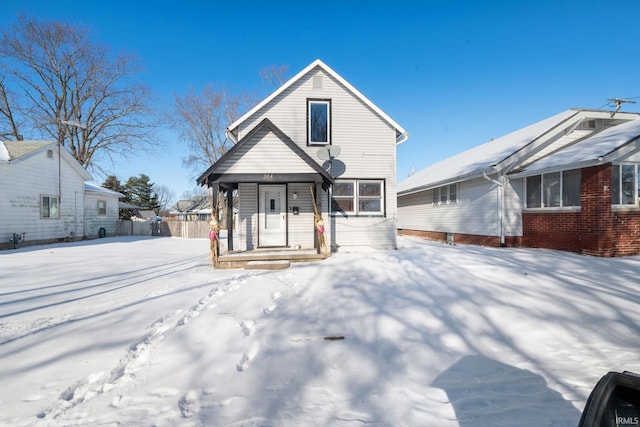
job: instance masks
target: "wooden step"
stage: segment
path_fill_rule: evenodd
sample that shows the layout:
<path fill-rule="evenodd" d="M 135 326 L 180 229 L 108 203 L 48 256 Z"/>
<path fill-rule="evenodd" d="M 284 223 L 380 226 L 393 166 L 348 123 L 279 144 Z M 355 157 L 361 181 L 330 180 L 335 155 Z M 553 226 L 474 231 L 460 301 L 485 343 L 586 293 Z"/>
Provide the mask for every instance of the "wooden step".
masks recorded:
<path fill-rule="evenodd" d="M 273 260 L 269 261 L 251 261 L 247 262 L 244 268 L 247 269 L 276 270 L 285 269 L 290 266 L 290 262 L 287 260 Z"/>

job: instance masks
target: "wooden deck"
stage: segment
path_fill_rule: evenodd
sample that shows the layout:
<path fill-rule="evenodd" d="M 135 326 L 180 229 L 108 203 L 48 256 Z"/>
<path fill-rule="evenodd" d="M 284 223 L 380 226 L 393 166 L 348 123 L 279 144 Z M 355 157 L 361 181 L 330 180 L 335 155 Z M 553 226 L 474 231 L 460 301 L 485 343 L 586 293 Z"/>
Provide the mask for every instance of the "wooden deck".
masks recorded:
<path fill-rule="evenodd" d="M 217 269 L 233 269 L 237 268 L 254 269 L 262 269 L 271 270 L 287 268 L 293 262 L 305 262 L 320 261 L 329 257 L 329 255 L 320 254 L 314 249 L 260 249 L 248 251 L 237 251 L 226 253 L 218 257 L 218 262 L 213 266 Z"/>

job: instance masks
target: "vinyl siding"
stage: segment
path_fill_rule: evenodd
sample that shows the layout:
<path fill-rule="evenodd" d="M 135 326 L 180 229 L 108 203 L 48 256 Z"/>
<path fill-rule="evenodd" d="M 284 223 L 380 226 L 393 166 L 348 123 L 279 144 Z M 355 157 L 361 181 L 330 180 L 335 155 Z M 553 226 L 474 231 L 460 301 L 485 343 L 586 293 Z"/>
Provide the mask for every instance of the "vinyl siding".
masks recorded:
<path fill-rule="evenodd" d="M 258 186 L 254 183 L 240 184 L 238 187 L 239 205 L 238 219 L 239 223 L 237 229 L 240 245 L 239 250 L 252 250 L 257 248 L 258 238 L 258 216 L 257 212 L 258 206 Z"/>
<path fill-rule="evenodd" d="M 60 205 L 60 215 L 58 219 L 41 218 L 40 200 L 42 195 L 49 196 L 58 196 L 58 150 L 52 150 L 52 158 L 47 157 L 47 149 L 23 159 L 15 160 L 9 163 L 0 163 L 0 180 L 3 184 L 0 188 L 0 243 L 8 242 L 13 233 L 26 233 L 25 241 L 42 241 L 69 238 L 72 234 L 77 237 L 84 236 L 84 180 L 63 157 L 61 164 L 62 194 Z"/>
<path fill-rule="evenodd" d="M 399 228 L 403 229 L 490 236 L 500 236 L 499 213 L 499 192 L 496 184 L 483 179 L 478 179 L 460 183 L 458 189 L 458 203 L 438 205 L 432 205 L 432 190 L 399 197 L 398 202 Z M 522 180 L 517 180 L 507 185 L 505 195 L 505 236 L 518 236 L 522 234 L 521 204 L 520 199 L 522 191 Z"/>
<path fill-rule="evenodd" d="M 273 173 L 277 171 L 285 171 L 288 173 L 316 173 L 311 167 L 295 153 L 277 136 L 272 132 L 268 130 L 262 130 L 255 135 L 252 139 L 243 145 L 218 168 L 219 173 Z"/>
<path fill-rule="evenodd" d="M 334 217 L 324 225 L 333 227 L 334 232 L 331 237 L 336 247 L 367 246 L 395 248 L 397 208 L 396 191 L 396 155 L 395 128 L 320 68 L 315 68 L 278 96 L 270 103 L 243 122 L 238 130 L 240 140 L 265 117 L 270 120 L 318 163 L 323 164 L 316 154 L 321 146 L 307 146 L 307 99 L 331 99 L 331 144 L 340 146 L 341 152 L 331 170 L 332 175 L 347 179 L 380 179 L 385 181 L 385 217 L 366 218 L 362 217 Z M 281 147 L 271 143 L 271 136 L 265 135 L 266 144 L 253 154 L 250 147 L 240 163 L 236 160 L 236 170 L 266 172 L 265 167 L 280 168 L 287 172 L 295 172 L 302 162 L 295 162 L 284 150 L 267 152 L 270 147 Z M 322 75 L 322 89 L 313 89 L 313 75 Z M 296 228 L 289 236 L 297 235 L 300 229 Z"/>
<path fill-rule="evenodd" d="M 108 237 L 117 234 L 118 224 L 118 197 L 107 197 L 106 195 L 87 192 L 85 195 L 85 202 L 84 219 L 85 223 L 84 230 L 84 234 L 88 237 L 97 237 L 99 234 L 99 229 L 104 228 Z M 98 200 L 102 200 L 106 202 L 106 215 L 98 215 Z"/>

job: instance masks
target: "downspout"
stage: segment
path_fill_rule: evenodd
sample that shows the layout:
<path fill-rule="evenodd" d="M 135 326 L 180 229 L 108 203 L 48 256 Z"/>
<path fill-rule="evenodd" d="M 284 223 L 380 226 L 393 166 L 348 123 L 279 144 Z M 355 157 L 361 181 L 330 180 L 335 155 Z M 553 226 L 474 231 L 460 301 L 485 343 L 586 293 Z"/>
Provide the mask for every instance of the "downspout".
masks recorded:
<path fill-rule="evenodd" d="M 486 170 L 483 170 L 483 177 L 487 180 L 497 185 L 499 193 L 498 200 L 499 198 L 499 205 L 498 216 L 499 228 L 500 246 L 505 247 L 504 217 L 505 205 L 505 193 L 504 186 L 505 176 L 498 173 L 498 178 L 500 181 L 491 178 L 487 175 Z"/>

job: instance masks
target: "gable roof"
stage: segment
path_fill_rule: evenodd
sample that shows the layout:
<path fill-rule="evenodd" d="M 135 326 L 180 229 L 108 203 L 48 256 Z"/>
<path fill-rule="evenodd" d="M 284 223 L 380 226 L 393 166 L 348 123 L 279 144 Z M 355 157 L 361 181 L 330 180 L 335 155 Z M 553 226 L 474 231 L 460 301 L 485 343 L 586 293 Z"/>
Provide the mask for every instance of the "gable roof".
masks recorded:
<path fill-rule="evenodd" d="M 573 168 L 581 168 L 623 159 L 640 151 L 640 118 L 609 128 L 578 143 L 541 159 L 523 168 L 521 172 L 513 176 L 522 176 L 543 173 L 549 171 L 560 170 L 570 165 Z"/>
<path fill-rule="evenodd" d="M 54 141 L 5 141 L 0 143 L 0 163 L 8 163 L 25 160 L 46 150 L 58 148 L 58 143 Z M 60 156 L 81 176 L 83 180 L 91 180 L 93 179 L 87 171 L 72 155 L 67 149 L 61 147 L 60 151 Z"/>
<path fill-rule="evenodd" d="M 568 110 L 561 113 L 480 145 L 436 163 L 418 172 L 398 184 L 398 194 L 420 191 L 438 186 L 447 182 L 453 182 L 482 176 L 483 172 L 488 170 L 543 135 L 550 129 L 554 128 L 564 121 L 577 114 L 577 110 Z"/>
<path fill-rule="evenodd" d="M 359 91 L 332 69 L 319 59 L 317 59 L 310 64 L 293 77 L 283 84 L 267 97 L 243 115 L 232 124 L 228 126 L 227 131 L 231 133 L 243 122 L 265 106 L 316 67 L 320 67 L 345 87 L 365 104 L 396 129 L 397 138 L 396 139 L 397 143 L 403 143 L 408 137 L 408 132 L 379 108 Z"/>
<path fill-rule="evenodd" d="M 15 160 L 33 153 L 47 146 L 55 146 L 56 143 L 51 141 L 6 141 L 0 144 L 0 160 L 7 161 Z"/>
<path fill-rule="evenodd" d="M 211 166 L 202 174 L 197 178 L 196 182 L 200 185 L 204 185 L 208 177 L 213 174 L 219 168 L 239 150 L 245 145 L 249 143 L 258 132 L 265 131 L 271 131 L 294 153 L 315 172 L 321 176 L 325 182 L 332 183 L 333 179 L 321 166 L 274 124 L 266 117 L 257 125 L 241 140 L 236 143 Z"/>
<path fill-rule="evenodd" d="M 398 194 L 402 195 L 426 190 L 455 182 L 477 178 L 498 171 L 509 173 L 528 162 L 532 165 L 540 165 L 542 161 L 555 152 L 560 153 L 575 145 L 582 147 L 584 142 L 603 134 L 607 136 L 609 131 L 589 132 L 592 136 L 583 136 L 584 140 L 576 140 L 566 137 L 586 118 L 612 118 L 611 113 L 598 110 L 570 109 L 501 137 L 470 149 L 452 157 L 443 160 L 422 170 L 399 183 Z M 617 113 L 616 117 L 621 121 L 636 121 L 640 116 L 634 113 Z M 618 129 L 623 123 L 615 125 L 611 129 Z M 576 149 L 575 153 L 579 155 L 581 150 Z"/>

